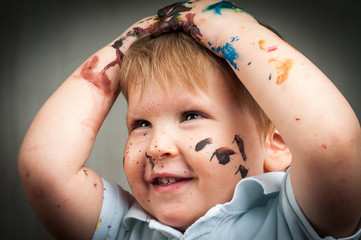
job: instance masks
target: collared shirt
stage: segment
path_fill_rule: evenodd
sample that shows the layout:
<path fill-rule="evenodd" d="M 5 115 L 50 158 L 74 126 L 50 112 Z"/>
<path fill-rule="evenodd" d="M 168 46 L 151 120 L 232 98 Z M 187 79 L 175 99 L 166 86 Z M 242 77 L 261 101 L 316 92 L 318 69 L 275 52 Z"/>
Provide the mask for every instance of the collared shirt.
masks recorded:
<path fill-rule="evenodd" d="M 214 206 L 183 233 L 159 222 L 147 213 L 134 199 L 131 195 L 118 186 L 103 179 L 104 185 L 104 199 L 101 213 L 93 239 L 122 239 L 131 240 L 154 239 L 162 240 L 167 239 L 260 239 L 325 239 L 330 240 L 335 238 L 330 237 L 320 238 L 314 230 L 302 212 L 294 196 L 288 170 L 286 174 L 282 172 L 273 172 L 243 179 L 237 184 L 233 198 L 230 202 Z M 359 224 L 359 230 L 353 235 L 344 240 L 361 239 L 361 229 Z"/>

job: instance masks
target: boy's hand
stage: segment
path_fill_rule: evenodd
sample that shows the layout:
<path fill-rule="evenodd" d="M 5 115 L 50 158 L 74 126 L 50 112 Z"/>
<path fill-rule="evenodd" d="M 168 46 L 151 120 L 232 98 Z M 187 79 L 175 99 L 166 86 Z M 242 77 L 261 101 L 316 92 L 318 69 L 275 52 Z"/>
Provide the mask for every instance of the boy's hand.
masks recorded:
<path fill-rule="evenodd" d="M 227 26 L 234 26 L 237 22 L 241 25 L 250 22 L 258 22 L 251 17 L 251 16 L 236 5 L 228 1 L 207 0 L 193 1 L 177 3 L 164 7 L 158 11 L 156 21 L 158 21 L 154 26 L 152 32 L 152 36 L 157 36 L 165 32 L 176 30 L 183 30 L 191 35 L 196 40 L 219 56 L 223 56 L 222 48 L 229 39 L 228 39 L 223 36 L 228 36 L 227 31 Z"/>

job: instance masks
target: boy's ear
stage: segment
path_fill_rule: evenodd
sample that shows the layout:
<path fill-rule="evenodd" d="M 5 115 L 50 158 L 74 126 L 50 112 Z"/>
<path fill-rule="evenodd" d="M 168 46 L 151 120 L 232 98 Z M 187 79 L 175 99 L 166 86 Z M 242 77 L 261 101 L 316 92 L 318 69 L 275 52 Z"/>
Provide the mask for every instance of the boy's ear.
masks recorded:
<path fill-rule="evenodd" d="M 279 133 L 276 129 L 271 133 L 269 134 L 267 138 L 265 143 L 266 149 L 266 158 L 264 162 L 264 168 L 265 172 L 279 171 L 283 171 L 288 167 L 290 166 L 292 158 L 292 156 L 287 146 L 283 140 L 283 139 Z"/>

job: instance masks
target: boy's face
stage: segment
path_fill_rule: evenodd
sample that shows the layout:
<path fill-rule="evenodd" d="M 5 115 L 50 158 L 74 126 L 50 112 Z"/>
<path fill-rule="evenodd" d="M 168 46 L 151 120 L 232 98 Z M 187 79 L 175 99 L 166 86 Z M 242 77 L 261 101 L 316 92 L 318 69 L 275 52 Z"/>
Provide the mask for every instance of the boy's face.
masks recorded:
<path fill-rule="evenodd" d="M 217 72 L 209 72 L 207 78 L 208 88 L 206 92 L 200 90 L 196 93 L 192 93 L 188 89 L 172 87 L 164 91 L 155 84 L 149 84 L 140 98 L 141 90 L 138 86 L 130 92 L 129 97 L 127 121 L 129 136 L 124 153 L 124 168 L 132 191 L 136 199 L 144 209 L 164 224 L 174 227 L 180 230 L 184 230 L 214 206 L 231 200 L 236 184 L 245 177 L 264 173 L 263 160 L 265 156 L 265 151 L 253 119 L 247 112 L 240 110 L 229 92 L 224 79 Z"/>

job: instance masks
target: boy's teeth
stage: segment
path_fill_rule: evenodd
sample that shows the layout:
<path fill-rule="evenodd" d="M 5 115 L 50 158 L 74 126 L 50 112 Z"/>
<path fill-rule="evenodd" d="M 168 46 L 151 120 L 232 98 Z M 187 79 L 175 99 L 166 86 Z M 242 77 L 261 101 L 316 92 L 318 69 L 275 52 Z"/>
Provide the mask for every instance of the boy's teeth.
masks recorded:
<path fill-rule="evenodd" d="M 172 177 L 161 177 L 157 179 L 159 184 L 162 185 L 166 185 L 171 184 L 176 182 L 176 178 Z"/>

